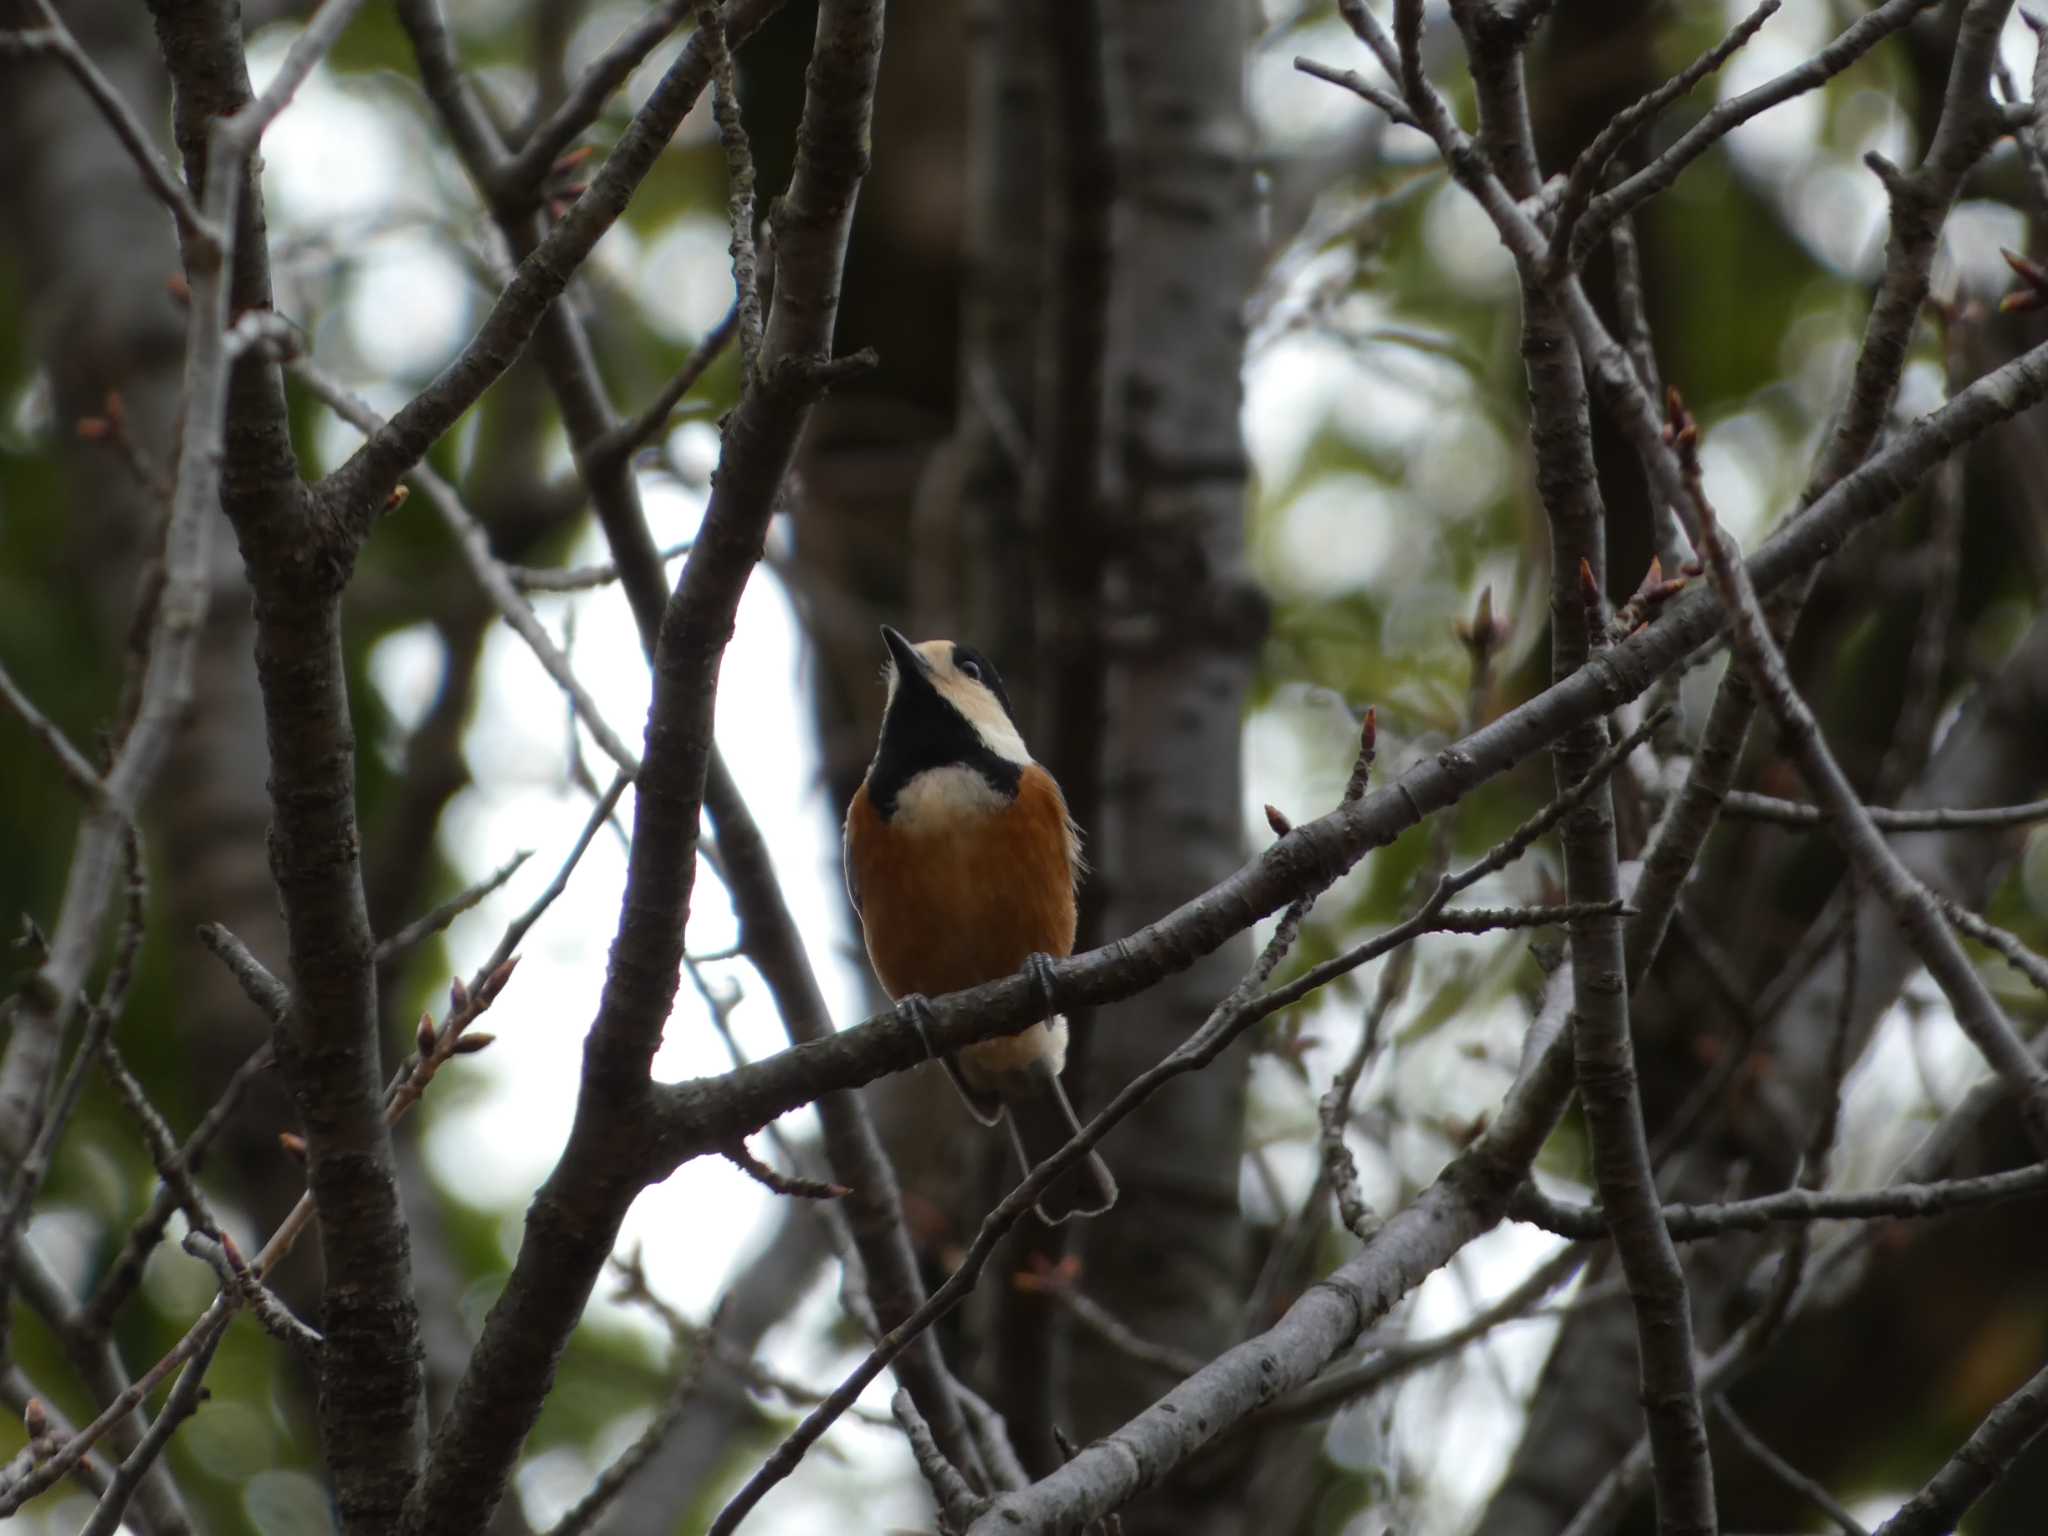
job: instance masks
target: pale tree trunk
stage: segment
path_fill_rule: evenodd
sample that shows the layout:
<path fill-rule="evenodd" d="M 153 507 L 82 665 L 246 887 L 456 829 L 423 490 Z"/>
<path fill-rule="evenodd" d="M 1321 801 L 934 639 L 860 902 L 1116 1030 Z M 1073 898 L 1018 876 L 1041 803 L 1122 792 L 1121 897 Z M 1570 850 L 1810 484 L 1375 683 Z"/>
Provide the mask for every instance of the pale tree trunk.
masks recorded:
<path fill-rule="evenodd" d="M 1240 433 L 1242 310 L 1256 254 L 1244 69 L 1252 16 L 1243 5 L 1187 6 L 1174 0 L 1108 0 L 1108 97 L 1120 179 L 1109 410 L 1121 429 L 1109 449 L 1117 480 L 1106 505 L 1104 764 L 1099 823 L 1092 845 L 1104 933 L 1130 932 L 1219 879 L 1242 862 L 1240 728 L 1265 609 L 1244 568 L 1247 463 Z M 1120 1209 L 1084 1233 L 1081 1272 L 1086 1290 L 1141 1336 L 1207 1358 L 1237 1340 L 1246 1241 L 1237 1201 L 1248 1061 L 1241 1046 L 1208 1070 L 1180 1078 L 1142 1107 L 1103 1146 L 1122 1188 Z M 1086 1061 L 1085 1102 L 1095 1103 L 1185 1039 L 1250 960 L 1241 939 L 1132 1002 L 1098 1014 Z M 1257 1528 L 1225 1488 L 1243 1488 L 1236 1457 L 1220 1446 L 1197 1476 L 1178 1479 L 1125 1513 L 1126 1531 L 1223 1532 Z M 1075 1352 L 1074 1401 L 1082 1439 L 1108 1431 L 1157 1396 L 1157 1373 L 1093 1347 Z"/>

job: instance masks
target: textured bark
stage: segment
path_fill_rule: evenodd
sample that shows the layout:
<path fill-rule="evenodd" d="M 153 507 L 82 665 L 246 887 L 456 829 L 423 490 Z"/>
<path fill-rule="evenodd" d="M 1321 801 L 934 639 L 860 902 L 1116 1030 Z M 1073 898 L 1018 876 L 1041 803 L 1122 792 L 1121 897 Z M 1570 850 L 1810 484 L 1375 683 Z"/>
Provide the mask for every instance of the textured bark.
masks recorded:
<path fill-rule="evenodd" d="M 1104 808 L 1092 847 L 1104 932 L 1125 933 L 1213 883 L 1242 859 L 1239 733 L 1265 610 L 1243 567 L 1247 465 L 1239 433 L 1242 306 L 1256 258 L 1242 55 L 1250 17 L 1236 4 L 1191 9 L 1172 0 L 1117 0 L 1104 6 L 1124 203 L 1111 346 L 1111 406 L 1122 432 L 1110 446 L 1121 490 L 1103 538 L 1113 552 L 1104 607 L 1117 616 L 1116 639 L 1105 653 Z M 1239 1047 L 1206 1071 L 1178 1080 L 1139 1110 L 1102 1148 L 1123 1190 L 1123 1208 L 1085 1233 L 1081 1267 L 1091 1294 L 1143 1337 L 1208 1359 L 1235 1341 L 1246 1248 L 1238 1201 L 1247 1057 Z M 1181 1043 L 1249 960 L 1240 938 L 1132 1003 L 1100 1013 L 1087 1057 L 1087 1097 L 1095 1102 Z M 1224 1450 L 1125 1513 L 1126 1530 L 1196 1533 L 1250 1530 L 1249 1514 L 1228 1490 L 1243 1487 L 1241 1457 Z M 1157 1376 L 1107 1350 L 1077 1352 L 1073 1386 L 1077 1427 L 1086 1439 L 1132 1416 L 1156 1393 Z"/>

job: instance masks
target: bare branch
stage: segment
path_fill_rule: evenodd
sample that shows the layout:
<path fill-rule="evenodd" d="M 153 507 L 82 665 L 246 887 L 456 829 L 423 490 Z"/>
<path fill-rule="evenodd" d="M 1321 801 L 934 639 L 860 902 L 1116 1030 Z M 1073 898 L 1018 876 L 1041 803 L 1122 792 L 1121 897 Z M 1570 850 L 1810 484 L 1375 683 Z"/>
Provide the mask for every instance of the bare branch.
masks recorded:
<path fill-rule="evenodd" d="M 1652 624 L 1605 650 L 1580 670 L 1354 805 L 1297 827 L 1243 869 L 1169 915 L 1109 946 L 1054 962 L 1050 972 L 1056 1008 L 1113 1002 L 1184 966 L 1304 891 L 1332 881 L 1368 851 L 1508 768 L 1567 728 L 1634 699 L 1716 633 L 1723 616 L 1710 586 L 1702 584 L 1676 597 Z M 1854 529 L 1896 503 L 1920 475 L 1959 445 L 2048 396 L 2048 344 L 1993 371 L 1905 430 L 1837 483 L 1749 558 L 1747 567 L 1758 590 L 1767 591 L 1805 572 Z M 928 1050 L 915 1028 L 885 1014 L 800 1052 L 779 1053 L 719 1079 L 679 1083 L 659 1090 L 659 1168 L 708 1152 L 821 1094 L 920 1064 Z M 1042 1014 L 1044 1002 L 1031 982 L 1019 976 L 932 1001 L 931 1045 L 947 1051 L 1025 1027 Z"/>
<path fill-rule="evenodd" d="M 582 450 L 585 463 L 607 465 L 623 462 L 664 430 L 682 400 L 723 353 L 739 331 L 740 308 L 737 302 L 702 340 L 651 403 L 639 413 L 616 424 Z M 664 558 L 687 551 L 687 544 L 666 553 Z"/>
<path fill-rule="evenodd" d="M 2048 961 L 2030 949 L 2013 934 L 1988 922 L 1952 900 L 1937 894 L 1936 899 L 1947 919 L 1961 931 L 1998 952 L 2044 994 L 2048 994 Z"/>
<path fill-rule="evenodd" d="M 753 158 L 739 108 L 737 76 L 719 12 L 714 5 L 700 11 L 699 30 L 711 61 L 713 114 L 727 163 L 730 243 L 742 371 L 749 375 L 758 364 L 763 332 L 762 301 L 754 238 L 755 180 Z"/>
<path fill-rule="evenodd" d="M 726 1158 L 751 1178 L 775 1194 L 797 1198 L 817 1200 L 838 1200 L 852 1193 L 847 1186 L 785 1173 L 763 1162 L 752 1154 L 741 1139 L 724 1150 Z"/>
<path fill-rule="evenodd" d="M 878 1374 L 971 1292 L 996 1245 L 1050 1183 L 1092 1150 L 1105 1134 L 1172 1078 L 1206 1066 L 1253 1024 L 1282 1005 L 1272 1000 L 1288 988 L 1260 994 L 1255 991 L 1290 946 L 1306 905 L 1303 897 L 1292 904 L 1255 964 L 1187 1041 L 1151 1068 L 1135 1077 L 1057 1153 L 1038 1164 L 985 1218 L 967 1252 L 945 1283 L 909 1318 L 889 1331 L 838 1388 L 778 1447 L 720 1513 L 710 1528 L 711 1536 L 727 1536 L 770 1489 L 790 1474 L 806 1452 Z M 1449 931 L 1458 914 L 1445 913 L 1425 919 L 1420 916 L 1381 937 L 1380 954 L 1433 927 Z M 1506 1108 L 1496 1127 L 1510 1118 Z M 1486 1225 L 1500 1218 L 1495 1210 Z"/>
<path fill-rule="evenodd" d="M 456 360 L 316 489 L 316 501 L 330 522 L 354 537 L 366 530 L 396 484 L 507 368 L 596 243 L 614 223 L 710 79 L 710 58 L 701 38 L 692 39 L 652 93 L 586 189 L 557 224 L 522 261 L 490 313 Z M 733 44 L 775 8 L 775 0 L 730 0 L 725 29 Z"/>
<path fill-rule="evenodd" d="M 95 803 L 104 791 L 100 776 L 90 762 L 74 747 L 59 728 L 36 708 L 32 701 L 20 690 L 4 667 L 0 664 L 0 700 L 49 751 L 70 784 L 90 804 Z"/>
<path fill-rule="evenodd" d="M 1863 807 L 1873 825 L 1884 831 L 1934 831 L 2015 827 L 2048 820 L 2048 799 L 2009 806 L 1981 808 L 1922 808 L 1904 809 L 1876 806 Z M 1824 806 L 1793 801 L 1747 791 L 1731 791 L 1723 797 L 1722 812 L 1726 815 L 1782 825 L 1818 828 L 1829 824 L 1832 815 Z"/>
<path fill-rule="evenodd" d="M 1776 719 L 1817 800 L 1831 811 L 1833 832 L 1861 876 L 1878 891 L 1952 1005 L 1959 1024 L 2020 1099 L 2023 1117 L 2035 1146 L 2048 1153 L 2048 1071 L 2028 1053 L 1978 971 L 1967 958 L 1926 886 L 1912 876 L 1874 825 L 1821 734 L 1817 720 L 1793 686 L 1745 569 L 1730 555 L 1707 500 L 1695 483 L 1694 500 L 1713 583 L 1734 612 L 1732 636 L 1737 653 Z"/>
<path fill-rule="evenodd" d="M 1735 1231 L 1761 1231 L 1774 1224 L 1851 1219 L 1876 1220 L 1934 1218 L 1967 1208 L 2048 1193 L 2048 1164 L 2036 1164 L 2004 1173 L 1929 1183 L 1901 1183 L 1870 1191 L 1826 1192 L 1800 1187 L 1739 1201 L 1708 1205 L 1676 1204 L 1662 1206 L 1662 1219 L 1675 1241 L 1701 1240 Z M 1519 1190 L 1510 1206 L 1510 1217 L 1574 1239 L 1589 1240 L 1605 1235 L 1604 1217 L 1596 1206 L 1571 1205 L 1554 1200 L 1532 1186 Z"/>
<path fill-rule="evenodd" d="M 127 1505 L 168 1446 L 171 1436 L 200 1406 L 206 1373 L 225 1329 L 213 1333 L 191 1360 L 166 1399 L 163 1409 L 137 1445 L 119 1464 L 86 1524 L 80 1529 L 80 1536 L 113 1536 L 120 1530 Z"/>
<path fill-rule="evenodd" d="M 1777 1479 L 1815 1505 L 1848 1536 L 1869 1536 L 1867 1529 L 1821 1485 L 1801 1473 L 1773 1451 L 1735 1412 L 1725 1395 L 1716 1394 L 1711 1403 L 1713 1411 L 1749 1454 Z"/>
<path fill-rule="evenodd" d="M 422 462 L 405 472 L 420 485 L 453 535 L 458 548 L 487 597 L 532 652 L 553 681 L 573 701 L 578 718 L 612 762 L 631 779 L 639 775 L 640 759 L 609 725 L 561 651 L 491 551 L 488 536 L 446 480 Z M 387 425 L 367 405 L 304 358 L 294 368 L 317 397 L 373 440 Z"/>
<path fill-rule="evenodd" d="M 504 570 L 516 589 L 522 593 L 541 592 L 560 593 L 586 590 L 604 586 L 620 579 L 621 573 L 617 562 L 605 562 L 586 567 L 563 569 L 534 567 L 506 564 Z M 688 553 L 692 541 L 684 541 L 658 551 L 658 558 L 664 564 Z"/>
<path fill-rule="evenodd" d="M 987 1499 L 970 1487 L 958 1469 L 947 1460 L 907 1390 L 899 1388 L 892 1401 L 892 1409 L 910 1444 L 918 1469 L 931 1489 L 947 1529 L 962 1529 L 987 1506 Z"/>
<path fill-rule="evenodd" d="M 582 1536 L 595 1529 L 617 1498 L 673 1432 L 699 1388 L 707 1362 L 713 1357 L 719 1324 L 727 1303 L 722 1300 L 707 1325 L 689 1340 L 687 1354 L 664 1401 L 641 1433 L 604 1469 L 590 1487 L 548 1532 L 545 1536 Z M 685 1343 L 682 1334 L 676 1335 L 679 1353 Z"/>
<path fill-rule="evenodd" d="M 1400 1340 L 1382 1346 L 1360 1364 L 1319 1374 L 1312 1382 L 1260 1410 L 1251 1423 L 1319 1417 L 1415 1370 L 1438 1361 L 1505 1324 L 1535 1319 L 1544 1315 L 1537 1304 L 1576 1274 L 1590 1256 L 1588 1248 L 1574 1245 L 1557 1253 L 1491 1306 L 1484 1308 L 1459 1327 L 1429 1338 Z M 1588 1305 L 1589 1293 L 1582 1293 L 1577 1305 Z"/>
<path fill-rule="evenodd" d="M 260 962 L 239 938 L 219 923 L 205 923 L 197 929 L 199 939 L 226 967 L 247 996 L 272 1024 L 282 1024 L 290 1014 L 292 1000 L 289 988 Z"/>
<path fill-rule="evenodd" d="M 80 1325 L 93 1336 L 104 1338 L 141 1281 L 144 1263 L 160 1241 L 172 1214 L 182 1206 L 179 1187 L 166 1178 L 159 1187 L 148 1211 L 131 1229 L 121 1252 L 81 1311 Z M 197 1172 L 211 1143 L 238 1108 L 243 1092 L 254 1078 L 274 1065 L 271 1046 L 266 1042 L 244 1061 L 176 1155 L 176 1164 L 189 1175 Z"/>
<path fill-rule="evenodd" d="M 665 0 L 628 28 L 588 66 L 549 118 L 534 128 L 516 153 L 506 160 L 499 171 L 494 200 L 511 205 L 523 199 L 528 206 L 538 201 L 543 179 L 578 135 L 597 118 L 605 103 L 654 49 L 683 22 L 693 0 Z M 726 21 L 735 46 L 780 7 L 780 0 L 739 9 Z"/>
<path fill-rule="evenodd" d="M 531 850 L 522 850 L 491 874 L 380 941 L 373 952 L 373 961 L 380 965 L 389 963 L 434 935 L 444 931 L 457 917 L 474 908 L 508 881 L 531 856 Z"/>
<path fill-rule="evenodd" d="M 297 1351 L 314 1357 L 325 1342 L 321 1334 L 294 1316 L 286 1304 L 253 1273 L 234 1248 L 231 1239 L 212 1236 L 201 1230 L 188 1231 L 180 1244 L 186 1252 L 208 1264 L 213 1269 L 225 1292 L 240 1294 L 243 1302 L 270 1333 Z"/>
<path fill-rule="evenodd" d="M 1965 1442 L 1930 1480 L 1877 1530 L 1876 1536 L 1934 1536 L 1954 1530 L 1962 1515 L 2003 1476 L 2020 1454 L 2048 1427 L 2048 1368 L 2043 1369 L 1987 1415 Z"/>
<path fill-rule="evenodd" d="M 1494 1121 L 1414 1202 L 1388 1219 L 1359 1254 L 1305 1292 L 1272 1329 L 1226 1352 L 1112 1434 L 1083 1449 L 1062 1468 L 1025 1490 L 1001 1496 L 971 1529 L 971 1536 L 1001 1536 L 1020 1529 L 1074 1529 L 1119 1507 L 1149 1483 L 1181 1464 L 1222 1431 L 1291 1389 L 1305 1385 L 1401 1296 L 1497 1219 L 1507 1196 L 1555 1123 L 1571 1088 L 1568 1053 L 1552 1049 L 1543 1065 L 1515 1085 Z"/>
<path fill-rule="evenodd" d="M 0 33 L 0 52 L 22 49 L 51 52 L 91 98 L 137 168 L 153 196 L 166 205 L 187 237 L 198 235 L 206 222 L 184 185 L 152 144 L 150 135 L 107 77 L 92 61 L 49 0 L 31 0 L 40 22 L 38 29 Z"/>
<path fill-rule="evenodd" d="M 1562 271 L 1574 246 L 1573 235 L 1590 199 L 1604 178 L 1613 155 L 1671 105 L 1720 68 L 1780 7 L 1780 0 L 1764 0 L 1727 35 L 1680 72 L 1611 118 L 1573 165 L 1562 194 L 1552 234 L 1551 259 L 1552 271 Z"/>
<path fill-rule="evenodd" d="M 1933 5 L 1936 0 L 1889 0 L 1861 16 L 1821 50 L 1766 83 L 1717 104 L 1661 154 L 1617 186 L 1594 197 L 1579 224 L 1567 261 L 1571 268 L 1579 267 L 1616 220 L 1674 183 L 1685 168 L 1735 128 L 1771 108 L 1825 84 Z"/>
<path fill-rule="evenodd" d="M 826 381 L 847 235 L 865 163 L 884 18 L 880 0 L 829 0 L 821 6 L 791 184 L 775 215 L 777 279 L 761 357 L 726 428 L 725 449 L 709 506 L 658 633 L 648 745 L 620 923 L 602 1000 L 587 1041 L 576 1128 L 559 1164 L 534 1200 L 518 1260 L 485 1328 L 406 1514 L 405 1531 L 457 1535 L 480 1528 L 539 1409 L 558 1357 L 634 1194 L 655 1175 L 646 1154 L 654 1089 L 648 1071 L 680 977 L 719 670 L 741 592 L 760 556 L 765 529 L 810 404 Z M 619 203 L 652 159 L 632 147 L 659 128 L 664 139 L 709 71 L 708 49 L 695 39 L 586 194 L 522 268 L 545 285 L 556 281 L 535 269 L 561 238 L 578 257 L 616 212 L 585 213 Z M 351 483 L 357 492 L 414 459 L 462 388 L 450 388 L 444 400 L 409 423 L 401 411 L 383 449 L 367 448 Z"/>

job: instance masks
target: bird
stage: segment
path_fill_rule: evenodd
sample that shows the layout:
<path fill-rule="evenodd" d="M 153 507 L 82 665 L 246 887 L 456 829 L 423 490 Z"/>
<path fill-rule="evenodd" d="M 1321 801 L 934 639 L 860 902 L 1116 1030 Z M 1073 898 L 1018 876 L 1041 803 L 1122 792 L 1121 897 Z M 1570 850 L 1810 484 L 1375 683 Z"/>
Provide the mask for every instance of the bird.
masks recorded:
<path fill-rule="evenodd" d="M 846 814 L 843 845 L 846 882 L 874 972 L 896 1008 L 925 1034 L 930 998 L 1028 970 L 1050 1000 L 1050 958 L 1071 955 L 1076 931 L 1076 888 L 1084 869 L 1078 833 L 1056 780 L 1026 750 L 1000 675 L 981 652 L 946 639 L 914 644 L 885 624 L 887 702 L 875 754 Z M 1059 1150 L 1080 1127 L 1061 1081 L 1068 1025 L 1048 1007 L 1048 1017 L 1017 1034 L 972 1044 L 942 1059 L 974 1116 L 986 1125 L 1005 1119 L 1026 1172 Z M 1041 1192 L 1036 1211 L 1048 1224 L 1107 1211 L 1118 1193 L 1108 1166 L 1092 1151 Z"/>

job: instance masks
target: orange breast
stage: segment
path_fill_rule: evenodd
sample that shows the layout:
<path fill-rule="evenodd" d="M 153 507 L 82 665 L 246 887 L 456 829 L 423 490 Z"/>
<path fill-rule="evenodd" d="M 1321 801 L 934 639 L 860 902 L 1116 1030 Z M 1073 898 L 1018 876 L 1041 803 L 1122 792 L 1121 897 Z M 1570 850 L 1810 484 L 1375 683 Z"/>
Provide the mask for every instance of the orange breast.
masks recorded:
<path fill-rule="evenodd" d="M 862 789 L 850 809 L 846 829 L 847 872 L 858 896 L 867 951 L 879 979 L 892 998 L 914 993 L 936 996 L 1015 973 L 1034 951 L 1061 957 L 1071 953 L 1075 932 L 1074 870 L 1065 804 L 1051 776 L 1033 764 L 1024 770 L 1016 800 L 982 814 L 923 831 L 881 819 Z"/>

